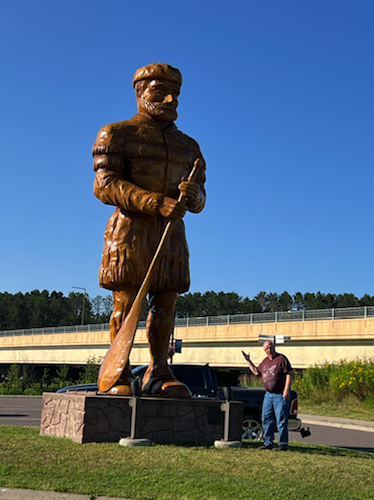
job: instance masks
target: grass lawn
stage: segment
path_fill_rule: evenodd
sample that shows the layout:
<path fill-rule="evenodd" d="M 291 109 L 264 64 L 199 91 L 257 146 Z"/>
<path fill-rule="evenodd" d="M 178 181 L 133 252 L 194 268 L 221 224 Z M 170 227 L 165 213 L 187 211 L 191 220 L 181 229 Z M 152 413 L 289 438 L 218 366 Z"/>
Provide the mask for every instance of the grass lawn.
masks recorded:
<path fill-rule="evenodd" d="M 327 416 L 363 420 L 374 421 L 374 395 L 371 395 L 365 402 L 360 402 L 357 398 L 351 397 L 346 397 L 343 401 L 333 403 L 330 401 L 312 402 L 299 397 L 298 399 L 299 407 L 299 413 Z"/>
<path fill-rule="evenodd" d="M 237 449 L 217 449 L 213 447 L 195 446 L 154 445 L 148 448 L 124 448 L 115 443 L 93 444 L 77 444 L 65 439 L 39 436 L 39 429 L 13 426 L 0 426 L 0 487 L 48 490 L 81 494 L 111 496 L 147 500 L 221 500 L 232 499 L 258 500 L 281 499 L 294 500 L 308 499 L 315 500 L 374 499 L 374 454 L 326 447 L 293 443 L 288 452 L 261 451 L 256 448 L 262 443 L 252 443 Z"/>

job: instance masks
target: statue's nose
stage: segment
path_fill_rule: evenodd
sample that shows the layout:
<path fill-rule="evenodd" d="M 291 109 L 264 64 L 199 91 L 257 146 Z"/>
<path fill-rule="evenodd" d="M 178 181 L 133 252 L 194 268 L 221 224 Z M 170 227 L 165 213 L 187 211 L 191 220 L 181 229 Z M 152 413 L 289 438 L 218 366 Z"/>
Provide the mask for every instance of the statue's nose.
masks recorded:
<path fill-rule="evenodd" d="M 165 96 L 165 99 L 164 97 L 163 103 L 171 103 L 173 101 L 173 97 L 172 94 L 167 94 L 169 95 Z"/>

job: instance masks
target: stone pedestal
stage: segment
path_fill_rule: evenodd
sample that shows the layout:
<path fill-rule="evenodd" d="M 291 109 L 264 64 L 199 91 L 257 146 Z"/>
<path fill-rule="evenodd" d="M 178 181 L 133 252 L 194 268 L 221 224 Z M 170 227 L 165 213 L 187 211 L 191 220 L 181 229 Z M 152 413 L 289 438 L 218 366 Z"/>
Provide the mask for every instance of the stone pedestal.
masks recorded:
<path fill-rule="evenodd" d="M 174 399 L 133 397 L 99 395 L 74 392 L 76 393 L 44 393 L 42 410 L 40 435 L 48 435 L 68 438 L 78 443 L 97 442 L 117 442 L 122 438 L 148 439 L 152 442 L 161 444 L 188 443 L 213 445 L 215 440 L 223 440 L 225 415 L 223 402 L 215 399 Z M 240 440 L 242 432 L 243 403 L 234 401 L 229 404 L 230 421 L 227 439 L 231 441 Z M 131 422 L 134 409 L 136 407 L 136 418 Z"/>

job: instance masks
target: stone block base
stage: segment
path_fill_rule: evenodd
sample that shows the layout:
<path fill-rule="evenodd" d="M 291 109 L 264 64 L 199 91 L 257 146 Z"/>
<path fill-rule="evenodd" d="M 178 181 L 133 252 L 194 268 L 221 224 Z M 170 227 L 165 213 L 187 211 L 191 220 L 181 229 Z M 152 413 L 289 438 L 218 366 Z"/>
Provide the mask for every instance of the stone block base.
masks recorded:
<path fill-rule="evenodd" d="M 137 398 L 118 396 L 99 395 L 74 392 L 76 393 L 44 393 L 42 410 L 40 435 L 47 435 L 68 438 L 78 443 L 97 442 L 119 442 L 120 438 L 148 439 L 152 442 L 161 444 L 186 443 L 213 445 L 216 440 L 222 440 L 224 436 L 224 423 L 225 413 L 221 409 L 225 407 L 221 401 L 213 399 L 193 399 Z M 235 401 L 228 405 L 230 413 L 229 441 L 240 440 L 242 432 L 243 403 Z M 136 413 L 132 413 L 136 407 Z"/>

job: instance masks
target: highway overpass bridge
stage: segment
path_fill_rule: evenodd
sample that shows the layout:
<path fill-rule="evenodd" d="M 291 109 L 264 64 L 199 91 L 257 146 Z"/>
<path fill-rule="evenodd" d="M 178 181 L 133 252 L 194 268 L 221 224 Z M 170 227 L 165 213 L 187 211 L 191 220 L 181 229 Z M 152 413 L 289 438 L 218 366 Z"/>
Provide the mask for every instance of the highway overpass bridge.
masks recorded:
<path fill-rule="evenodd" d="M 280 340 L 283 335 L 291 338 L 277 348 L 288 357 L 295 368 L 306 368 L 311 365 L 335 361 L 374 357 L 374 307 L 365 307 L 251 314 L 245 315 L 177 319 L 173 338 L 182 340 L 182 352 L 174 355 L 174 361 L 180 363 L 209 363 L 213 366 L 232 368 L 245 368 L 245 363 L 240 351 L 250 351 L 254 363 L 258 364 L 264 357 L 260 336 L 273 336 Z M 105 356 L 110 344 L 109 326 L 104 324 L 6 331 L 0 331 L 0 365 L 18 364 L 55 365 L 65 364 L 79 366 L 86 364 L 88 358 Z M 149 355 L 144 322 L 139 325 L 131 355 L 131 362 L 133 366 L 149 363 Z"/>

